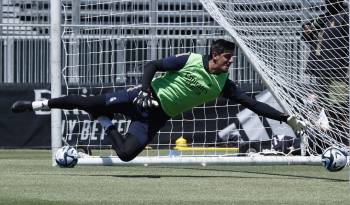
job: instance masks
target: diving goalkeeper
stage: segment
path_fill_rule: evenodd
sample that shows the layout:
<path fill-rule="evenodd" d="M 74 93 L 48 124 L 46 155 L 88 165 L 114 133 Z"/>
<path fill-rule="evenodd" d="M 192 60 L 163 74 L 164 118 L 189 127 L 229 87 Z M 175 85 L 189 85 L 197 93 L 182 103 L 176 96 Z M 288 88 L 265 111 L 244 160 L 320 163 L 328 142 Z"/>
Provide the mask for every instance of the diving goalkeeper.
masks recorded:
<path fill-rule="evenodd" d="M 213 42 L 208 56 L 204 56 L 196 53 L 187 53 L 149 62 L 144 67 L 144 73 L 142 79 L 142 85 L 123 90 L 108 93 L 96 96 L 91 96 L 87 97 L 72 95 L 41 101 L 18 101 L 13 104 L 11 108 L 14 113 L 29 111 L 45 110 L 53 108 L 66 109 L 79 109 L 84 110 L 98 120 L 105 130 L 106 135 L 120 159 L 124 161 L 129 161 L 135 158 L 153 138 L 158 131 L 164 126 L 168 119 L 194 107 L 215 99 L 220 95 L 224 97 L 239 103 L 249 109 L 262 116 L 287 123 L 296 132 L 302 131 L 305 126 L 304 122 L 298 119 L 295 115 L 290 116 L 280 112 L 268 105 L 251 98 L 242 91 L 233 81 L 228 79 L 228 70 L 233 61 L 235 47 L 234 43 L 221 39 Z M 131 118 L 131 122 L 128 130 L 125 136 L 119 133 L 116 128 L 112 123 L 112 117 L 114 113 L 120 113 Z M 154 76 L 157 71 L 167 72 L 164 75 L 154 78 Z"/>

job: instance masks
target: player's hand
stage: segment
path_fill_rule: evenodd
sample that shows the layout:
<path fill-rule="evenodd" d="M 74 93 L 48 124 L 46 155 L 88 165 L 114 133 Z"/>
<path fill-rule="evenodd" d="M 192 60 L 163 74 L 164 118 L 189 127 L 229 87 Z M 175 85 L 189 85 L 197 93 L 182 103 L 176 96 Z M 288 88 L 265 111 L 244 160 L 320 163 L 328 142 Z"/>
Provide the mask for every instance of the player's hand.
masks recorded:
<path fill-rule="evenodd" d="M 303 121 L 299 119 L 298 118 L 297 116 L 293 115 L 292 115 L 287 118 L 287 124 L 292 128 L 294 132 L 299 133 L 303 131 L 304 131 L 305 127 L 306 127 L 306 123 Z"/>
<path fill-rule="evenodd" d="M 154 108 L 158 107 L 159 106 L 158 102 L 154 99 L 151 93 L 152 92 L 140 91 L 138 94 L 138 95 L 134 100 L 133 102 L 135 105 L 147 110 L 147 109 Z"/>

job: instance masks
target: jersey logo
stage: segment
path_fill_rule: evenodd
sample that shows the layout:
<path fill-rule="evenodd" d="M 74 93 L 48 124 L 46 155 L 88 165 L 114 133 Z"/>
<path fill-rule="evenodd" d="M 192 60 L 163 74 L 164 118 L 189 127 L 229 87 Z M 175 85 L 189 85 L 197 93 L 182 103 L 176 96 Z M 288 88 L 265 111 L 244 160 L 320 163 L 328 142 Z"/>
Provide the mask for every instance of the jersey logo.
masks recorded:
<path fill-rule="evenodd" d="M 201 84 L 195 76 L 194 76 L 190 73 L 186 73 L 185 76 L 184 75 L 186 81 L 188 85 L 191 89 L 196 95 L 207 94 L 208 91 L 207 91 L 206 87 Z"/>

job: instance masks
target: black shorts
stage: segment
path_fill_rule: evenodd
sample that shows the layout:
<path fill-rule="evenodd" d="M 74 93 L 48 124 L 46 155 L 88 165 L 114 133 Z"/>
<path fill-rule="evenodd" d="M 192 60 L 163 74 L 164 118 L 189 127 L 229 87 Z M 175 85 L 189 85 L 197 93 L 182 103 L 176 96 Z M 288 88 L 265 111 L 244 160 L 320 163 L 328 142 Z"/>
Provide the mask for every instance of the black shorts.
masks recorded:
<path fill-rule="evenodd" d="M 165 124 L 170 117 L 166 114 L 165 114 L 160 105 L 158 108 L 153 108 L 147 111 L 140 108 L 134 105 L 133 101 L 141 90 L 141 86 L 137 86 L 126 90 L 122 90 L 105 94 L 105 107 L 109 113 L 120 113 L 132 119 L 129 128 L 127 132 L 137 137 L 137 138 L 141 144 L 148 144 L 152 140 L 155 135 Z"/>

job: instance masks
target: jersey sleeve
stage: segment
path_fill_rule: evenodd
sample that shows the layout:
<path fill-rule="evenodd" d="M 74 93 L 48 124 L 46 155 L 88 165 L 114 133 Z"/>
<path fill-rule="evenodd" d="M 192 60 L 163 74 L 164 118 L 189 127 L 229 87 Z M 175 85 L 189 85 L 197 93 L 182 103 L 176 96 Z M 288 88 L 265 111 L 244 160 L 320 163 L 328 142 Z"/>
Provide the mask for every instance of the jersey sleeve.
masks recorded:
<path fill-rule="evenodd" d="M 285 122 L 287 121 L 288 115 L 277 110 L 265 103 L 256 100 L 252 98 L 251 98 L 240 89 L 233 81 L 229 80 L 227 80 L 222 93 L 224 97 L 234 101 L 234 102 L 238 103 L 254 112 L 259 115 L 272 119 Z"/>
<path fill-rule="evenodd" d="M 161 71 L 165 72 L 170 71 L 174 71 L 179 70 L 184 67 L 189 57 L 189 53 L 185 53 L 187 54 L 182 54 L 174 56 L 172 56 L 159 60 L 155 60 L 148 63 L 144 65 L 142 81 L 142 90 L 145 91 L 150 91 L 150 88 L 151 82 L 154 76 L 157 71 Z"/>
<path fill-rule="evenodd" d="M 179 70 L 185 66 L 189 57 L 190 54 L 188 53 L 182 53 L 184 54 L 179 54 L 175 56 L 172 56 L 162 59 L 162 64 L 161 71 L 174 71 Z"/>

